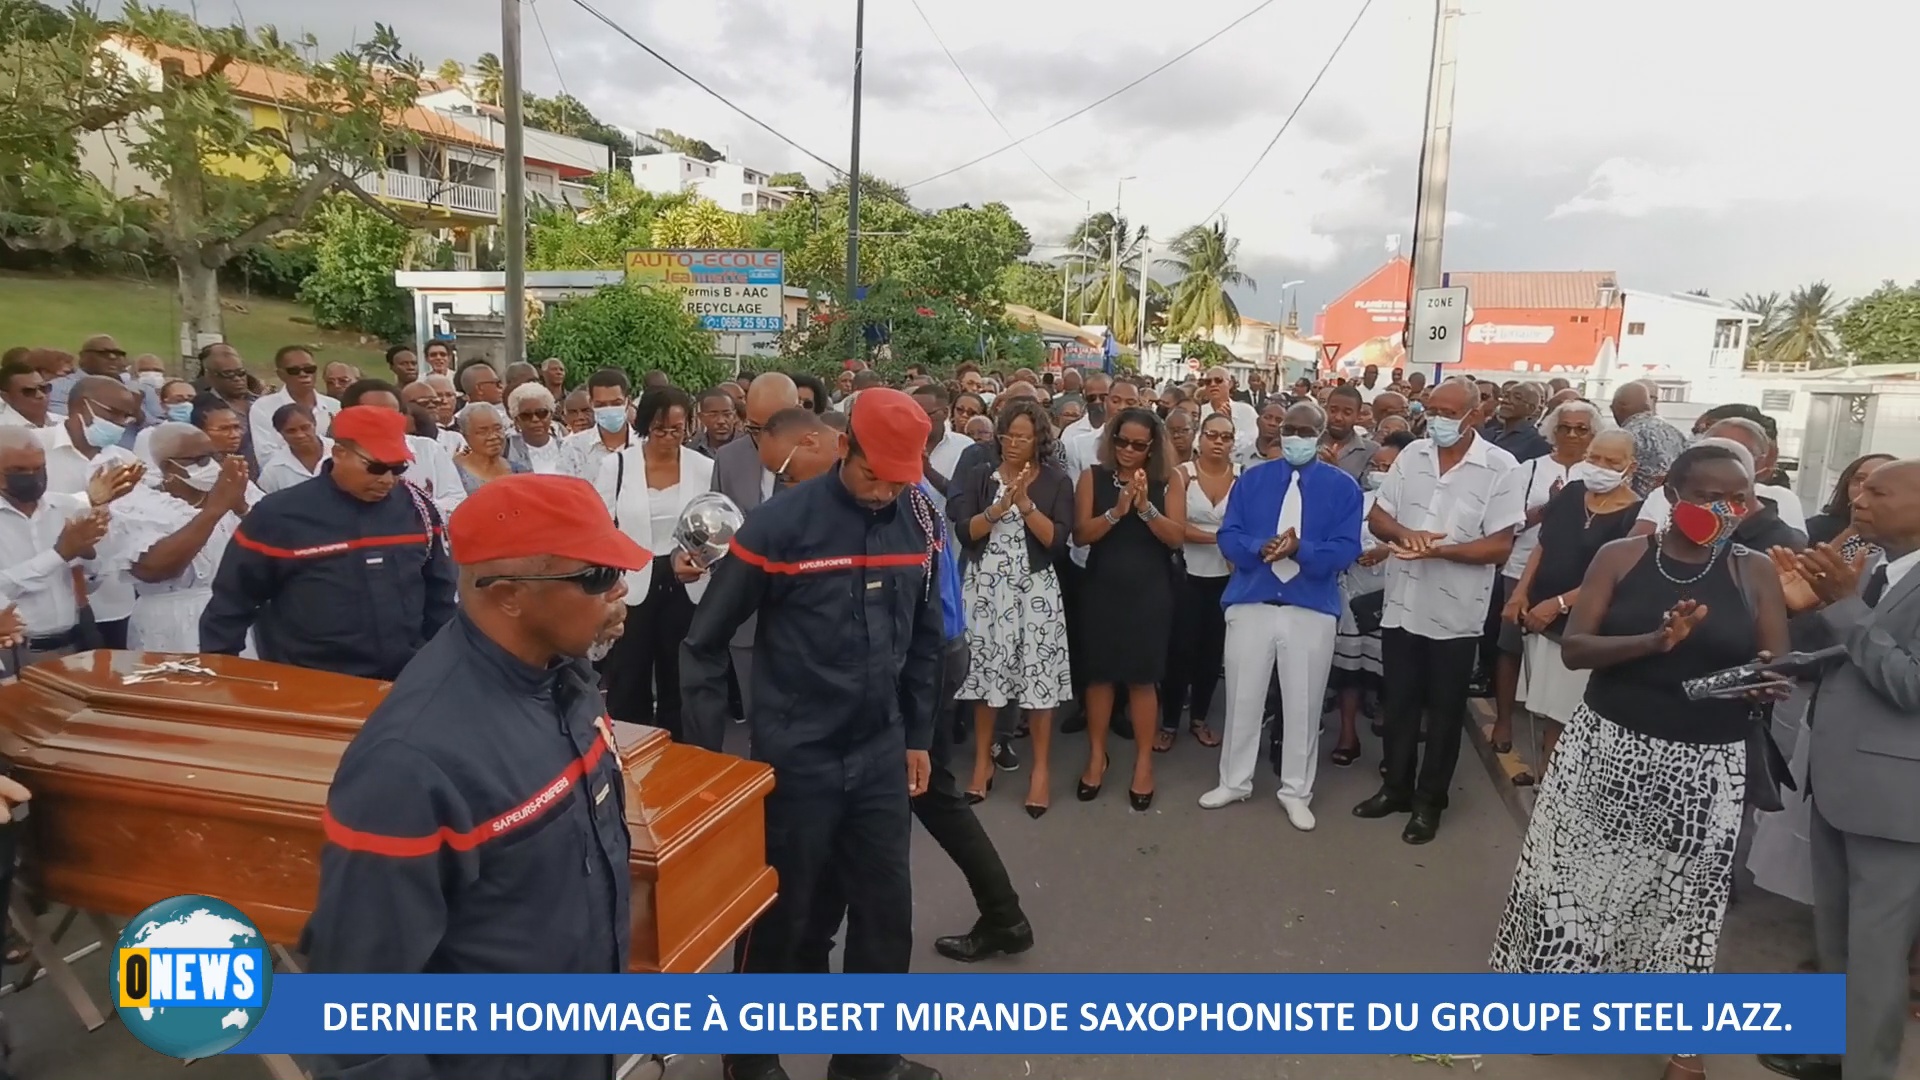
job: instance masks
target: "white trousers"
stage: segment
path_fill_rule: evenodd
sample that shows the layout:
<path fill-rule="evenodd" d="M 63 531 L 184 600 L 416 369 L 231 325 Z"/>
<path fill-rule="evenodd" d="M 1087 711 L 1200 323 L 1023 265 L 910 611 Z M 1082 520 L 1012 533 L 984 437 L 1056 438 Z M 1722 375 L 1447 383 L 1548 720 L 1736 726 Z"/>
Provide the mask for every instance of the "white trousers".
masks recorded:
<path fill-rule="evenodd" d="M 1315 776 L 1322 706 L 1333 655 L 1338 622 L 1335 616 L 1300 607 L 1241 603 L 1226 610 L 1225 671 L 1227 706 L 1218 784 L 1236 795 L 1251 794 L 1253 775 L 1260 757 L 1262 719 L 1271 675 L 1277 672 L 1281 690 L 1283 735 L 1279 795 L 1304 800 L 1311 798 Z"/>

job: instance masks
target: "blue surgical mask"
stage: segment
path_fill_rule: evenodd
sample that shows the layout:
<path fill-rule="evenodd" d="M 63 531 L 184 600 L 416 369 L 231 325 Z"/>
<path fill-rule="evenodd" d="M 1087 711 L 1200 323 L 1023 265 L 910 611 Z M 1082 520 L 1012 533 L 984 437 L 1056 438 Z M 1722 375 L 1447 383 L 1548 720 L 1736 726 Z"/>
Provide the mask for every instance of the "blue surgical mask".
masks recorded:
<path fill-rule="evenodd" d="M 1281 442 L 1282 456 L 1288 463 L 1297 467 L 1306 465 L 1317 457 L 1319 442 L 1317 438 L 1304 436 L 1283 436 Z"/>
<path fill-rule="evenodd" d="M 166 408 L 166 416 L 169 421 L 181 423 L 191 423 L 193 408 L 193 402 L 170 403 Z"/>
<path fill-rule="evenodd" d="M 1409 412 L 1413 415 L 1418 415 L 1424 413 L 1424 404 L 1417 400 L 1409 403 Z"/>
<path fill-rule="evenodd" d="M 125 434 L 127 428 L 95 415 L 83 427 L 83 435 L 89 446 L 100 449 L 117 445 Z M 89 411 L 93 411 L 90 404 Z"/>
<path fill-rule="evenodd" d="M 627 424 L 627 411 L 625 406 L 597 406 L 593 411 L 596 425 L 602 432 L 615 433 L 624 429 Z"/>
<path fill-rule="evenodd" d="M 1366 489 L 1377 490 L 1383 486 L 1387 475 L 1386 471 L 1376 470 L 1369 470 L 1364 476 Z"/>
<path fill-rule="evenodd" d="M 1448 448 L 1459 442 L 1463 432 L 1461 420 L 1435 415 L 1427 419 L 1427 433 L 1437 447 Z"/>

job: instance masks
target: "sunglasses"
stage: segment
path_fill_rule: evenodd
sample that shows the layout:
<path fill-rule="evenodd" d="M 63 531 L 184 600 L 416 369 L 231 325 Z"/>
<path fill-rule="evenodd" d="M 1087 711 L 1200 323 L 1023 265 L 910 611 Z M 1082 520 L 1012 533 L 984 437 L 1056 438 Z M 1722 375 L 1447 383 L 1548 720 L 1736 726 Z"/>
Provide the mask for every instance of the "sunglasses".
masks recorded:
<path fill-rule="evenodd" d="M 409 466 L 407 462 L 391 463 L 378 461 L 355 449 L 354 454 L 361 459 L 368 473 L 373 476 L 383 476 L 387 475 L 400 476 L 406 472 Z"/>
<path fill-rule="evenodd" d="M 82 351 L 85 353 L 116 359 L 123 359 L 128 355 L 124 350 L 114 349 L 90 349 Z"/>
<path fill-rule="evenodd" d="M 237 368 L 229 370 L 216 370 L 211 373 L 216 377 L 230 379 L 243 379 L 247 376 L 244 368 Z"/>
<path fill-rule="evenodd" d="M 301 365 L 299 366 L 292 366 L 282 369 L 285 374 L 289 376 L 312 376 L 318 371 L 317 366 L 313 365 Z"/>
<path fill-rule="evenodd" d="M 481 577 L 475 583 L 478 588 L 486 588 L 500 582 L 573 582 L 587 595 L 602 595 L 610 591 L 622 580 L 623 572 L 616 568 L 604 566 L 590 566 L 580 570 L 564 574 L 499 575 Z"/>
<path fill-rule="evenodd" d="M 1141 453 L 1148 453 L 1152 448 L 1152 442 L 1144 440 L 1135 440 L 1116 437 L 1113 441 L 1114 447 L 1127 449 Z"/>
<path fill-rule="evenodd" d="M 685 426 L 673 426 L 669 427 L 651 427 L 648 433 L 651 438 L 672 439 L 682 439 L 686 436 L 687 430 Z"/>
<path fill-rule="evenodd" d="M 48 388 L 43 384 L 39 384 L 20 388 L 15 392 L 23 396 L 31 398 L 48 396 Z"/>
<path fill-rule="evenodd" d="M 550 409 L 534 409 L 523 411 L 517 414 L 518 420 L 549 421 L 553 415 Z"/>

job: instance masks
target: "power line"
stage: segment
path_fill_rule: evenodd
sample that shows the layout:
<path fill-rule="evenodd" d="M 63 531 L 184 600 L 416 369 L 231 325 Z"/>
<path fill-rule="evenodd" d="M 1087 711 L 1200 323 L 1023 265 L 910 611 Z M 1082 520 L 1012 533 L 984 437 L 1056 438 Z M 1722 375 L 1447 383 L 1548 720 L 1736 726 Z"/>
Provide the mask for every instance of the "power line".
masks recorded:
<path fill-rule="evenodd" d="M 1158 66 L 1097 100 L 1023 137 L 1016 139 L 997 149 L 916 182 L 905 185 L 905 189 L 912 189 L 956 173 L 1019 146 L 1080 116 L 1132 89 L 1189 56 L 1271 5 L 1275 0 L 1262 0 L 1256 6 L 1206 38 Z"/>
<path fill-rule="evenodd" d="M 572 96 L 566 85 L 563 71 L 558 62 L 540 15 L 537 0 L 527 0 L 527 5 L 532 12 L 537 31 L 554 67 L 562 95 L 570 100 Z"/>
<path fill-rule="evenodd" d="M 1345 46 L 1374 0 L 1364 0 L 1353 20 L 1297 103 L 1252 165 L 1216 207 L 1202 219 L 1202 223 L 1211 221 L 1219 214 L 1250 178 L 1291 125 Z"/>
<path fill-rule="evenodd" d="M 792 148 L 840 175 L 847 174 L 844 168 L 815 153 L 752 114 L 670 60 L 584 0 L 571 0 L 574 4 L 603 24 L 730 109 Z"/>
<path fill-rule="evenodd" d="M 997 115 L 987 100 L 977 88 L 949 47 L 945 43 L 918 0 L 911 0 L 912 5 L 936 42 L 945 54 L 976 99 L 1006 137 L 1012 140 L 1030 164 L 1051 182 L 1076 201 L 1087 202 L 1044 168 L 1024 147 Z"/>

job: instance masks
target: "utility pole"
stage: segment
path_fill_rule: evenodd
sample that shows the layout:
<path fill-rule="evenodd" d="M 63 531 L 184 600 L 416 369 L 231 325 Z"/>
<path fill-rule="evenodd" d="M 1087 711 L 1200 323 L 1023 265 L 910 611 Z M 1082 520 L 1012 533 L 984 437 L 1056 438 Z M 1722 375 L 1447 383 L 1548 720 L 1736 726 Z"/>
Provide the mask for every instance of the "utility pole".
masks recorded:
<path fill-rule="evenodd" d="M 1137 359 L 1140 372 L 1145 373 L 1146 367 L 1145 347 L 1146 343 L 1148 296 L 1147 285 L 1152 246 L 1150 238 L 1143 238 L 1139 268 L 1140 285 L 1139 290 L 1138 316 L 1136 326 L 1135 340 Z"/>
<path fill-rule="evenodd" d="M 526 228 L 522 70 L 520 0 L 501 0 L 502 38 L 502 94 L 504 98 L 506 191 L 501 220 L 505 230 L 505 339 L 503 365 L 526 360 L 526 335 L 525 256 Z"/>
<path fill-rule="evenodd" d="M 857 294 L 859 258 L 859 212 L 861 172 L 860 157 L 861 130 L 862 86 L 864 51 L 864 14 L 865 0 L 856 0 L 856 22 L 855 55 L 852 90 L 852 104 L 847 253 L 847 302 L 851 305 Z"/>
<path fill-rule="evenodd" d="M 1461 13 L 1459 0 L 1437 0 L 1427 105 L 1427 119 L 1422 149 L 1410 288 L 1415 289 L 1440 287 L 1443 283 L 1442 256 L 1456 68 L 1454 30 Z M 1408 312 L 1412 311 L 1412 295 L 1408 297 Z"/>

